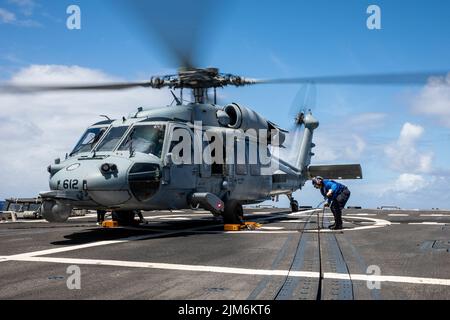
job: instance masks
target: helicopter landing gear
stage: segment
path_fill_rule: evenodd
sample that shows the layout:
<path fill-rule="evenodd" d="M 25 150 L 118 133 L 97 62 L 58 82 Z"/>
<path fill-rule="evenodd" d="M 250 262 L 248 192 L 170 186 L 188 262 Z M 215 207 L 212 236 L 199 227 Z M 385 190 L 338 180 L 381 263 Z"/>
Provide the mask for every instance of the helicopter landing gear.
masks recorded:
<path fill-rule="evenodd" d="M 299 206 L 298 201 L 293 198 L 291 193 L 289 196 L 288 194 L 288 197 L 290 201 L 290 207 L 292 212 L 298 212 L 299 210 Z"/>
<path fill-rule="evenodd" d="M 244 217 L 242 205 L 238 202 L 234 200 L 232 200 L 225 203 L 225 208 L 223 214 L 222 213 L 224 224 L 242 224 L 243 222 Z"/>
<path fill-rule="evenodd" d="M 119 226 L 131 226 L 136 224 L 136 222 L 134 218 L 135 216 L 135 211 L 113 211 L 112 214 L 112 220 L 118 222 Z"/>

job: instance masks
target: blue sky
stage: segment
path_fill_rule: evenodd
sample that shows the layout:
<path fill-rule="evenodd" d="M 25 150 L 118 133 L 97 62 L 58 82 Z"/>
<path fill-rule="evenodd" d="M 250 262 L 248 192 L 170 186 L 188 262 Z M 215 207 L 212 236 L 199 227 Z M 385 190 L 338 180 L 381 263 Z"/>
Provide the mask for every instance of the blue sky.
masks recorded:
<path fill-rule="evenodd" d="M 204 58 L 204 66 L 217 66 L 223 71 L 258 78 L 262 78 L 433 70 L 450 70 L 450 1 L 398 1 L 301 1 L 237 0 L 221 15 L 219 11 L 213 22 L 218 25 L 216 37 L 209 35 L 210 47 Z M 317 149 L 315 163 L 338 163 L 359 162 L 363 165 L 365 180 L 348 183 L 353 192 L 350 204 L 373 207 L 392 204 L 412 208 L 450 207 L 450 196 L 444 192 L 450 182 L 450 140 L 449 87 L 446 81 L 439 87 L 402 87 L 318 86 L 315 114 L 321 123 L 316 139 Z M 137 32 L 114 1 L 82 1 L 0 0 L 0 81 L 38 77 L 36 72 L 45 66 L 49 77 L 77 76 L 85 80 L 107 79 L 136 80 L 175 70 L 155 37 Z M 3 183 L 0 187 L 0 198 L 11 196 L 29 196 L 46 189 L 45 167 L 65 149 L 70 149 L 85 127 L 96 120 L 95 115 L 109 113 L 126 114 L 136 107 L 130 102 L 155 104 L 164 102 L 165 93 L 136 93 L 132 99 L 124 99 L 123 110 L 107 97 L 96 102 L 94 111 L 81 108 L 92 105 L 87 94 L 66 98 L 61 95 L 33 99 L 0 101 L 0 125 L 16 124 L 0 138 L 2 150 L 14 144 L 40 143 L 40 150 L 30 151 L 17 148 L 12 155 L 3 154 L 2 166 L 10 166 L 10 156 L 29 159 L 22 163 L 35 171 L 44 169 L 42 174 L 32 174 L 26 187 L 18 185 L 15 178 L 24 174 L 20 167 L 11 167 L 8 174 L 2 173 L 2 181 L 11 181 L 10 185 Z M 291 121 L 286 114 L 299 87 L 294 85 L 282 86 L 273 85 L 235 89 L 227 89 L 222 92 L 225 101 L 235 101 L 251 107 L 278 124 L 289 128 Z M 48 131 L 52 129 L 43 117 L 46 113 L 63 121 L 69 117 L 76 120 L 61 133 L 66 139 L 56 140 L 57 148 L 48 143 L 54 138 Z M 80 5 L 82 15 L 82 30 L 66 29 L 66 8 L 72 4 Z M 382 15 L 382 30 L 368 30 L 366 26 L 366 9 L 371 4 L 379 5 Z M 298 197 L 302 204 L 317 204 L 321 197 L 309 186 Z M 35 141 L 17 135 L 8 140 L 8 134 L 17 129 L 28 130 L 34 133 Z M 57 98 L 65 101 L 55 110 L 44 108 Z M 85 117 L 77 118 L 76 106 Z M 154 11 L 161 9 L 155 0 Z M 71 105 L 68 100 L 77 101 L 77 106 Z M 37 114 L 38 106 L 46 110 Z"/>

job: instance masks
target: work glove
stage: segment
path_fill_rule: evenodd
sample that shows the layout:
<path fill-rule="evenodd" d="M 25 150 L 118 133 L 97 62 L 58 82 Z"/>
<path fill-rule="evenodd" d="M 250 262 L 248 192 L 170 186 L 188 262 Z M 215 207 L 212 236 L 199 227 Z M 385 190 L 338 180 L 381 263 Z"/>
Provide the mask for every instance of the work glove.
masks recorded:
<path fill-rule="evenodd" d="M 329 203 L 325 203 L 324 206 L 325 207 L 330 207 L 330 204 Z"/>

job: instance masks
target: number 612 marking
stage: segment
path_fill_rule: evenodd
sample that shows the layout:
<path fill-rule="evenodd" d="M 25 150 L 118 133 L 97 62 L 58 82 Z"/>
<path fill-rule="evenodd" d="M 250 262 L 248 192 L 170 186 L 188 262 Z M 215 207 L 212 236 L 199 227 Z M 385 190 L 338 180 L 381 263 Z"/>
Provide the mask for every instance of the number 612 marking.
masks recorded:
<path fill-rule="evenodd" d="M 63 188 L 66 189 L 77 189 L 79 182 L 77 179 L 71 180 L 66 179 L 66 180 L 63 181 Z"/>

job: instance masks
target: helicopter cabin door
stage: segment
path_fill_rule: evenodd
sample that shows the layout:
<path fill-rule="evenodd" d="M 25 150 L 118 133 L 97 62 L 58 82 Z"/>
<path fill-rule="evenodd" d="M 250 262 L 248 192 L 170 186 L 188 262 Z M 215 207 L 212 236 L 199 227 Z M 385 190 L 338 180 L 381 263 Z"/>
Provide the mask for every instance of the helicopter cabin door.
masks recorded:
<path fill-rule="evenodd" d="M 176 124 L 171 126 L 169 138 L 170 142 L 168 151 L 172 156 L 172 164 L 170 167 L 170 183 L 171 187 L 179 189 L 193 189 L 197 186 L 198 172 L 199 172 L 198 165 L 194 164 L 193 141 L 193 133 L 191 129 L 182 124 Z"/>
<path fill-rule="evenodd" d="M 208 192 L 219 195 L 223 192 L 223 184 L 228 178 L 227 166 L 225 161 L 226 157 L 226 153 L 225 136 L 221 130 L 211 130 L 207 131 L 203 131 L 202 149 L 197 151 L 202 155 L 202 160 L 200 165 L 200 178 L 196 189 L 200 192 Z"/>

